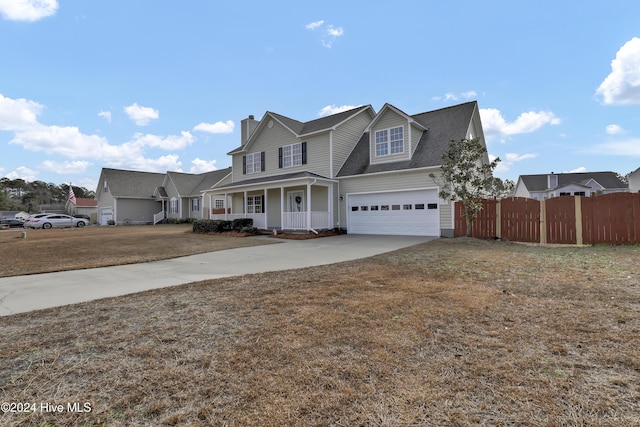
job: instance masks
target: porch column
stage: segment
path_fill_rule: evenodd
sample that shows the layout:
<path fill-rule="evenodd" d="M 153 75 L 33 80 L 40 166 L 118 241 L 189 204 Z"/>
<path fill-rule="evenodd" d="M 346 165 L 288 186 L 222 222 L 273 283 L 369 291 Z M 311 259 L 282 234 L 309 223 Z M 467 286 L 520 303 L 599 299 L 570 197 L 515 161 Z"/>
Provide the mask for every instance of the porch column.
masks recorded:
<path fill-rule="evenodd" d="M 328 214 L 327 223 L 328 229 L 333 229 L 333 199 L 334 201 L 333 194 L 333 184 L 331 184 L 327 187 L 328 199 Z"/>
<path fill-rule="evenodd" d="M 248 208 L 247 199 L 247 191 L 245 191 L 243 192 L 244 198 L 243 205 L 244 214 L 244 218 L 248 217 L 247 216 L 247 206 Z"/>
<path fill-rule="evenodd" d="M 209 192 L 209 207 L 207 215 L 207 219 L 211 219 L 212 211 L 213 207 L 212 200 L 212 196 Z"/>
<path fill-rule="evenodd" d="M 307 185 L 307 210 L 306 214 L 307 218 L 307 230 L 311 230 L 311 185 L 309 182 Z"/>
<path fill-rule="evenodd" d="M 281 192 L 281 229 L 284 229 L 285 227 L 285 212 L 284 205 L 285 207 L 284 196 L 284 187 L 281 186 L 280 188 Z"/>
<path fill-rule="evenodd" d="M 267 210 L 268 202 L 268 198 L 267 200 L 268 194 L 266 187 L 263 191 L 264 191 L 264 201 L 263 205 L 264 215 L 264 228 L 267 229 L 268 229 L 268 208 Z"/>
<path fill-rule="evenodd" d="M 225 191 L 224 196 L 224 204 L 223 202 L 224 210 L 224 219 L 225 221 L 229 218 L 227 218 L 228 206 L 227 207 L 228 199 L 228 195 Z"/>

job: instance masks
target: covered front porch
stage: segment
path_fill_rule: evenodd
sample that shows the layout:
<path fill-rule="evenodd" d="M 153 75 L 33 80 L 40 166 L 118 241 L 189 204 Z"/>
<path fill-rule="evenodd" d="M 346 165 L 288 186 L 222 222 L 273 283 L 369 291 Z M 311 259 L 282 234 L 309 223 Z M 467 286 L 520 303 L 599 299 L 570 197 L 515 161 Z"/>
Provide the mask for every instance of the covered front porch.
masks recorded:
<path fill-rule="evenodd" d="M 254 227 L 261 229 L 294 230 L 303 230 L 312 231 L 330 229 L 334 228 L 333 211 L 334 189 L 335 181 L 324 178 L 314 178 L 308 177 L 247 184 L 233 184 L 208 192 L 204 196 L 209 198 L 209 219 L 232 220 L 238 218 L 252 218 Z"/>

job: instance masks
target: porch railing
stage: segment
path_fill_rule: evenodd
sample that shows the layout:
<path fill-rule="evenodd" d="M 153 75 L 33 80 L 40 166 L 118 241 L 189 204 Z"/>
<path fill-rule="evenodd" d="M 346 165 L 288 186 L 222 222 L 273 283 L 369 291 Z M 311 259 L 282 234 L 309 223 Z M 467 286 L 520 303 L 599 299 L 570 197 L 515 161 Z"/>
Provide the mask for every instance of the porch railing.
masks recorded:
<path fill-rule="evenodd" d="M 296 230 L 319 229 L 326 229 L 330 228 L 329 224 L 330 224 L 329 212 L 323 211 L 311 211 L 311 222 L 310 226 L 307 226 L 307 212 L 284 212 L 282 215 L 282 229 Z"/>
<path fill-rule="evenodd" d="M 286 212 L 282 213 L 281 222 L 281 228 L 287 230 L 329 229 L 331 226 L 330 212 L 326 211 L 311 211 L 311 225 L 307 227 L 307 212 Z M 237 218 L 253 218 L 254 223 L 254 227 L 261 229 L 267 229 L 266 223 L 265 214 L 245 214 L 227 214 L 226 219 L 231 221 Z M 210 219 L 217 220 L 225 220 L 224 214 L 212 214 Z"/>
<path fill-rule="evenodd" d="M 163 220 L 164 218 L 165 220 L 165 211 L 163 210 L 158 213 L 154 214 L 153 219 L 153 223 L 154 225 Z"/>

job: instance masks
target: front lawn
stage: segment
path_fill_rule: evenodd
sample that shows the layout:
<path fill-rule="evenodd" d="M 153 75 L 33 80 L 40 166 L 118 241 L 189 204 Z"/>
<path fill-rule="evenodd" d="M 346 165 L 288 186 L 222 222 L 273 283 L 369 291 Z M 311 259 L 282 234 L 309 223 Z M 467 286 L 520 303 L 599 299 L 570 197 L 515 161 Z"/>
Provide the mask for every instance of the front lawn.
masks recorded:
<path fill-rule="evenodd" d="M 462 238 L 435 241 L 375 257 L 332 265 L 207 281 L 132 295 L 0 318 L 0 399 L 7 402 L 90 403 L 91 413 L 0 413 L 0 425 L 98 425 L 359 426 L 435 425 L 440 426 L 508 425 L 537 426 L 564 425 L 639 426 L 640 418 L 640 249 L 633 247 L 547 248 Z"/>

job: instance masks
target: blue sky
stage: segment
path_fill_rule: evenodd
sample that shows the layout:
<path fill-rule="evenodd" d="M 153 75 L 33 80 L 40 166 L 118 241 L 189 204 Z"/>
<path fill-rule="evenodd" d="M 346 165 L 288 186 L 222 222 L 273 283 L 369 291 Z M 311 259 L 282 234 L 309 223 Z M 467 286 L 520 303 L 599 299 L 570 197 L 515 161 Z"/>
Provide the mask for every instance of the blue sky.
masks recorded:
<path fill-rule="evenodd" d="M 228 152 L 240 145 L 240 120 L 254 114 L 258 119 L 269 110 L 304 122 L 352 106 L 371 104 L 377 112 L 387 101 L 410 115 L 473 100 L 479 103 L 489 154 L 503 159 L 495 175 L 515 181 L 520 174 L 611 170 L 625 175 L 640 166 L 640 1 L 563 1 L 374 1 L 274 2 L 193 0 L 184 1 L 0 0 L 0 176 L 78 185 L 94 190 L 102 167 L 164 172 L 168 170 L 198 173 L 230 166 Z"/>

